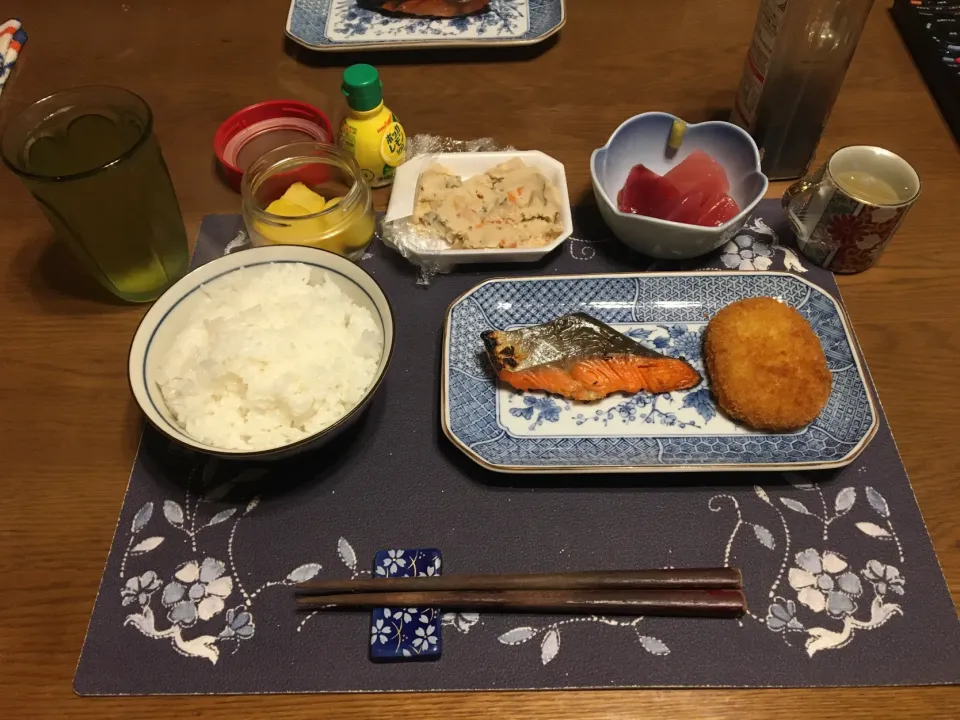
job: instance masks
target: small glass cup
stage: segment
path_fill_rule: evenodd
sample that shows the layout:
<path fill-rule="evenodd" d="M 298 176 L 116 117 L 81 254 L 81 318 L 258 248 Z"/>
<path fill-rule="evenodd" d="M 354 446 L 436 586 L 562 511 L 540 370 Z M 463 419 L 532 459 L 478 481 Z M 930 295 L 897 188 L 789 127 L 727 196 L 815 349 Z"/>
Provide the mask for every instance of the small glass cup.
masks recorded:
<path fill-rule="evenodd" d="M 359 260 L 375 236 L 376 220 L 372 204 L 372 193 L 353 157 L 335 145 L 319 142 L 301 142 L 283 146 L 263 155 L 244 174 L 241 190 L 243 217 L 253 245 L 289 244 L 310 246 L 334 252 L 354 261 Z M 295 216 L 280 215 L 266 211 L 270 203 L 282 197 L 294 183 L 301 183 L 325 199 L 325 206 L 317 211 Z"/>
<path fill-rule="evenodd" d="M 153 116 L 147 103 L 134 93 L 117 87 L 91 86 L 64 90 L 34 103 L 10 122 L 0 141 L 4 163 L 24 182 L 57 232 L 92 275 L 114 295 L 131 302 L 150 302 L 186 273 L 189 263 L 188 243 L 176 195 L 153 130 Z"/>

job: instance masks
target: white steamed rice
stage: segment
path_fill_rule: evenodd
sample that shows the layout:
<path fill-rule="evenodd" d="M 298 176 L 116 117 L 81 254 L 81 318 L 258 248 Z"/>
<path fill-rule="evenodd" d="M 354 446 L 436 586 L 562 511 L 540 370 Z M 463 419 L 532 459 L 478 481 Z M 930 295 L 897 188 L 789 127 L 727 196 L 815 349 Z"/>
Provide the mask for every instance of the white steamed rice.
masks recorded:
<path fill-rule="evenodd" d="M 300 440 L 333 424 L 357 405 L 374 381 L 383 348 L 383 337 L 369 310 L 353 302 L 326 273 L 311 280 L 311 267 L 297 263 L 277 263 L 241 269 L 205 285 L 200 291 L 204 296 L 159 367 L 158 384 L 165 402 L 181 427 L 193 438 L 221 449 L 260 450 L 275 448 Z"/>

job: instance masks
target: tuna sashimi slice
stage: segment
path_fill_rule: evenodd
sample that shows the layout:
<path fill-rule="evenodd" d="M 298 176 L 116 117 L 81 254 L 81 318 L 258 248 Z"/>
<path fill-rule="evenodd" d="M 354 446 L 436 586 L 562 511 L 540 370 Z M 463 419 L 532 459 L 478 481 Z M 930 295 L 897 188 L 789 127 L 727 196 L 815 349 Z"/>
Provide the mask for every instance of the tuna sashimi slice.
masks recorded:
<path fill-rule="evenodd" d="M 659 218 L 664 218 L 680 197 L 673 185 L 660 176 L 643 165 L 639 164 L 632 168 L 624 185 L 618 194 L 618 206 L 621 212 L 625 212 Z"/>
<path fill-rule="evenodd" d="M 700 150 L 695 150 L 680 163 L 665 174 L 664 178 L 672 184 L 681 195 L 686 195 L 694 191 L 700 191 L 707 198 L 728 193 L 730 188 L 725 170 L 707 154 Z"/>
<path fill-rule="evenodd" d="M 740 208 L 736 202 L 729 195 L 723 194 L 710 199 L 702 205 L 702 213 L 698 219 L 694 221 L 697 225 L 713 227 L 719 226 L 737 216 L 740 212 Z"/>
<path fill-rule="evenodd" d="M 689 224 L 696 224 L 703 213 L 704 208 L 703 205 L 705 198 L 703 193 L 695 190 L 683 196 L 665 219 L 675 222 Z"/>

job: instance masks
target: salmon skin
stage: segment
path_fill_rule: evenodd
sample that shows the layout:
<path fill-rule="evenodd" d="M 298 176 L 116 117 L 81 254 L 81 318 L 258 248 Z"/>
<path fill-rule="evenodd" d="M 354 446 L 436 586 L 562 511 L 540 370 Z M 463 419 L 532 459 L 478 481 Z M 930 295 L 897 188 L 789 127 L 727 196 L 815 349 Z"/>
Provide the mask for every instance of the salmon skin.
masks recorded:
<path fill-rule="evenodd" d="M 594 401 L 616 392 L 633 394 L 642 391 L 661 393 L 690 389 L 701 382 L 700 374 L 684 359 L 670 358 L 643 346 L 585 313 L 575 313 L 562 316 L 548 323 L 509 331 L 486 331 L 481 334 L 489 358 L 500 379 L 519 390 L 539 390 L 582 401 Z"/>
<path fill-rule="evenodd" d="M 425 17 L 452 18 L 487 11 L 490 0 L 358 0 L 358 5 L 367 9 L 385 12 L 392 14 Z"/>

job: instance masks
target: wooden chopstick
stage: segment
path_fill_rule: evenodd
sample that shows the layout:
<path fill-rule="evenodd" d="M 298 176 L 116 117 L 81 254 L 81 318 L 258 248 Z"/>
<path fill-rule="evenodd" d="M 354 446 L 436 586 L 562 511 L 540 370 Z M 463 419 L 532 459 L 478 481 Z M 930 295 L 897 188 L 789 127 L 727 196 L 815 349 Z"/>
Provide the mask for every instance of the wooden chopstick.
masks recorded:
<path fill-rule="evenodd" d="M 576 590 L 599 589 L 625 590 L 646 589 L 737 589 L 741 587 L 742 577 L 740 571 L 734 568 L 717 568 L 713 569 L 662 569 L 578 572 L 547 574 L 513 574 L 453 575 L 428 577 L 317 581 L 302 582 L 296 586 L 297 594 L 315 596 L 354 593 L 450 591 L 537 590 Z"/>
<path fill-rule="evenodd" d="M 504 590 L 361 593 L 320 596 L 296 596 L 297 608 L 301 610 L 356 610 L 387 606 L 400 607 L 439 608 L 445 610 L 536 613 L 681 616 L 730 618 L 742 616 L 747 609 L 743 591 L 731 589 L 653 589 L 609 590 Z"/>

